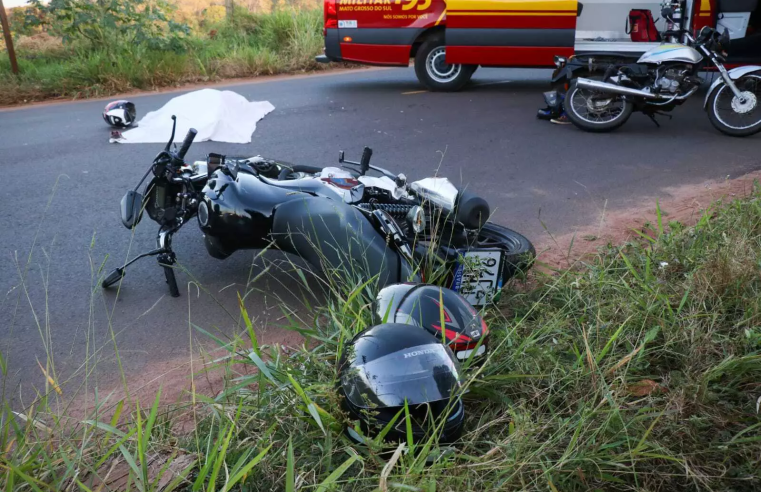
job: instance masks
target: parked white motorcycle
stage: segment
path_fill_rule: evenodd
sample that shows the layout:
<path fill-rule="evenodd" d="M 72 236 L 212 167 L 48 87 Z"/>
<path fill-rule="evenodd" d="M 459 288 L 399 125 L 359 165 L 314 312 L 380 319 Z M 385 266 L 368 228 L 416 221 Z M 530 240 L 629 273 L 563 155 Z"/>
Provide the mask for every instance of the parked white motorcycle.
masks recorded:
<path fill-rule="evenodd" d="M 565 99 L 565 109 L 569 118 L 577 127 L 590 132 L 609 132 L 622 126 L 635 110 L 644 113 L 657 123 L 654 116 L 662 115 L 680 105 L 697 91 L 704 81 L 698 74 L 710 63 L 718 69 L 720 76 L 709 89 L 704 105 L 712 125 L 727 135 L 742 137 L 761 132 L 761 66 L 746 66 L 727 71 L 723 64 L 726 54 L 723 50 L 730 42 L 728 30 L 721 34 L 709 27 L 704 27 L 695 39 L 686 31 L 666 32 L 664 37 L 684 35 L 687 44 L 664 44 L 643 54 L 636 63 L 614 63 L 609 65 L 602 79 L 576 78 L 571 83 Z M 667 8 L 662 11 L 663 17 L 673 23 L 673 12 Z"/>

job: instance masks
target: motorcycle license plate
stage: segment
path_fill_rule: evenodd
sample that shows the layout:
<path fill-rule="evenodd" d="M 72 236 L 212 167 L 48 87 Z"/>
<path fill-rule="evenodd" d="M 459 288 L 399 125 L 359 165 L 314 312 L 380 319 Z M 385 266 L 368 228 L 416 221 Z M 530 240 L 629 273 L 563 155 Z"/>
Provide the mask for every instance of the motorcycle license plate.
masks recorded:
<path fill-rule="evenodd" d="M 477 249 L 462 252 L 455 271 L 452 289 L 460 294 L 474 307 L 482 307 L 494 301 L 496 296 L 501 292 L 503 280 L 501 276 L 503 259 L 503 254 L 501 250 Z"/>

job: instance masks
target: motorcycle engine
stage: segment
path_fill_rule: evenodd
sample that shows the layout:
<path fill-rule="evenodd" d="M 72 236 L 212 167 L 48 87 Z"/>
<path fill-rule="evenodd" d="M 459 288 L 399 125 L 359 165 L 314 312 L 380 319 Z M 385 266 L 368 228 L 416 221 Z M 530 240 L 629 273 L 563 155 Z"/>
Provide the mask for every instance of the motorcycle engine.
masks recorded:
<path fill-rule="evenodd" d="M 655 92 L 677 94 L 682 86 L 683 83 L 691 71 L 690 67 L 686 65 L 669 66 L 663 70 L 658 70 L 658 74 L 653 88 Z"/>

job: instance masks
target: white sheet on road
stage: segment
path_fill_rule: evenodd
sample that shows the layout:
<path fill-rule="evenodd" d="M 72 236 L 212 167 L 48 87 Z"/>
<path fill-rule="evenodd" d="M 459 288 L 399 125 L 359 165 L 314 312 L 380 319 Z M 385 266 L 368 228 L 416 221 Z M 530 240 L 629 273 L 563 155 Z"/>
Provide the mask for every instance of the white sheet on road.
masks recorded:
<path fill-rule="evenodd" d="M 122 143 L 165 143 L 171 135 L 172 122 L 171 115 L 177 115 L 177 128 L 175 140 L 179 145 L 190 128 L 195 128 L 198 132 L 194 142 L 207 141 L 234 143 L 251 143 L 251 134 L 255 131 L 257 122 L 275 108 L 269 101 L 249 101 L 243 96 L 232 91 L 222 91 L 211 89 L 203 89 L 173 98 L 160 109 L 146 114 L 138 123 L 137 127 L 124 132 Z"/>

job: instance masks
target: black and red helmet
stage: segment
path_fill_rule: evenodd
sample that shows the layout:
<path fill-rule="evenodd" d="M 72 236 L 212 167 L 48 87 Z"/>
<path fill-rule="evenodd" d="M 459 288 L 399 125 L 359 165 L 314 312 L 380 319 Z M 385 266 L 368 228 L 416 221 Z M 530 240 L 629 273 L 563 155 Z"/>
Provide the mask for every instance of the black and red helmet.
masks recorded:
<path fill-rule="evenodd" d="M 108 103 L 104 109 L 103 116 L 104 120 L 111 126 L 119 128 L 125 128 L 131 126 L 134 122 L 136 118 L 136 108 L 133 102 L 123 100 L 119 100 Z"/>
<path fill-rule="evenodd" d="M 460 295 L 450 289 L 426 284 L 405 283 L 391 285 L 381 290 L 376 298 L 375 309 L 376 323 L 398 323 L 418 326 L 424 329 L 441 341 L 445 339 L 459 361 L 469 359 L 473 350 L 477 350 L 474 358 L 480 359 L 486 355 L 489 330 L 484 320 L 472 306 Z"/>

